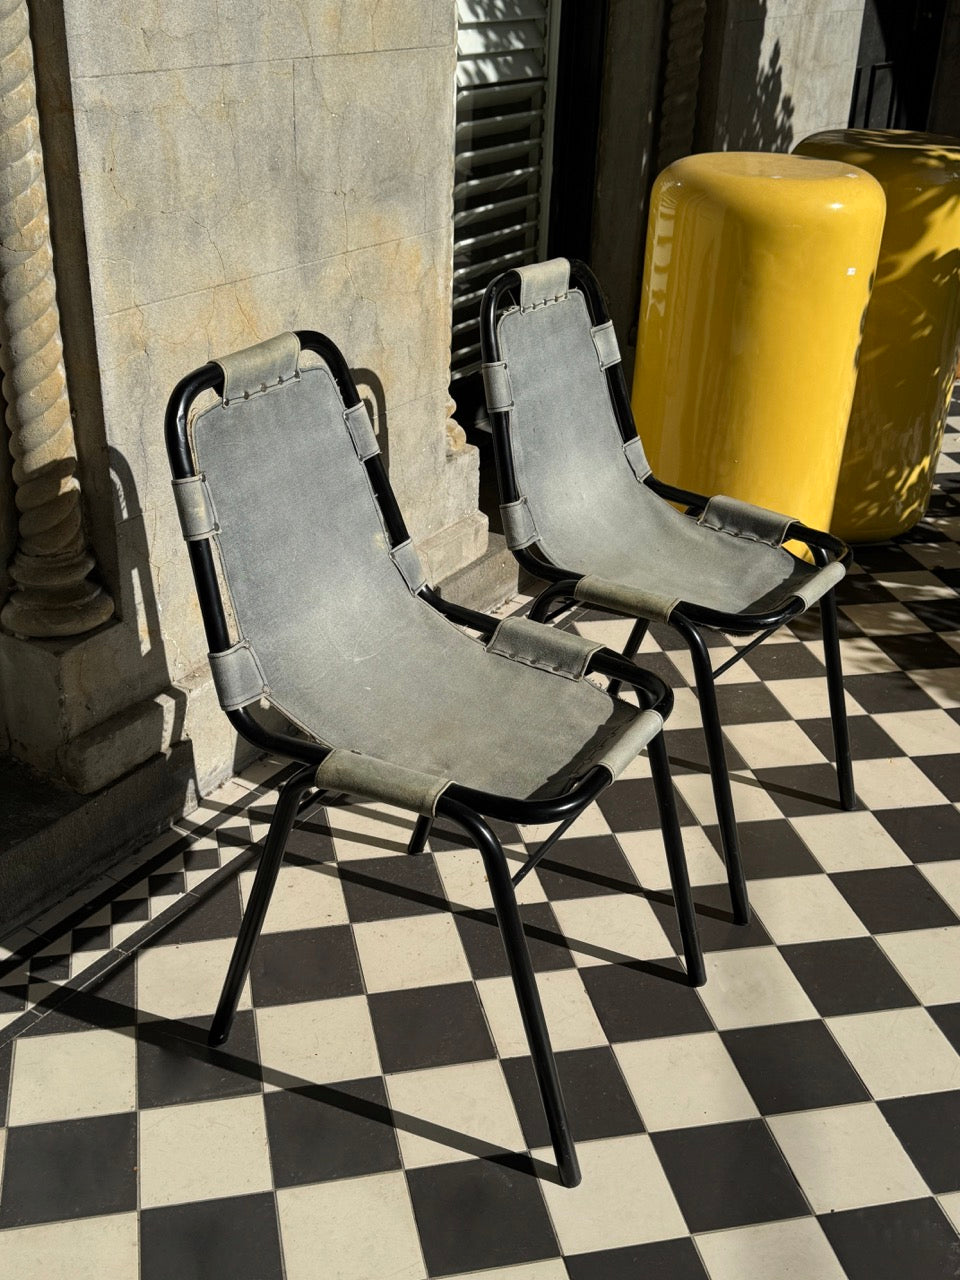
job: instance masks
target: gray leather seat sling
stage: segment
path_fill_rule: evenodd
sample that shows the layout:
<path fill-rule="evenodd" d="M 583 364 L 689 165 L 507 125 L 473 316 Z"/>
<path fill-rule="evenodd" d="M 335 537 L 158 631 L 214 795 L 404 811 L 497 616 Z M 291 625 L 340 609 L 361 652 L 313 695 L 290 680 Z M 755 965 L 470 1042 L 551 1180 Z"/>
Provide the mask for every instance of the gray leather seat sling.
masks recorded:
<path fill-rule="evenodd" d="M 735 920 L 747 923 L 749 907 L 715 691 L 716 677 L 777 628 L 819 601 L 823 628 L 828 694 L 835 741 L 841 804 L 846 810 L 855 807 L 833 589 L 844 575 L 849 552 L 839 540 L 792 519 L 722 495 L 708 498 L 658 482 L 652 474 L 633 420 L 614 332 L 598 283 L 585 265 L 557 259 L 503 273 L 487 287 L 482 306 L 483 376 L 497 459 L 503 525 L 507 543 L 525 569 L 548 582 L 529 615 L 539 621 L 557 613 L 559 604 L 579 603 L 637 620 L 623 655 L 634 657 L 651 621 L 672 625 L 690 647 L 707 745 L 711 776 Z M 703 629 L 755 636 L 724 665 L 713 671 Z M 816 563 L 798 558 L 782 546 L 790 538 L 808 543 Z"/>
<path fill-rule="evenodd" d="M 222 706 L 238 730 L 257 745 L 300 763 L 281 792 L 211 1032 L 212 1043 L 222 1043 L 229 1030 L 294 820 L 302 804 L 344 795 L 396 805 L 417 815 L 409 852 L 422 852 L 436 816 L 460 828 L 483 858 L 563 1180 L 573 1186 L 580 1177 L 550 1043 L 517 909 L 515 886 L 564 830 L 646 747 L 651 763 L 690 983 L 705 979 L 661 726 L 673 699 L 664 683 L 596 643 L 520 618 L 501 621 L 443 601 L 429 588 L 388 482 L 372 426 L 341 352 L 323 335 L 306 331 L 275 338 L 197 370 L 178 385 L 168 405 L 166 431 L 176 499 L 198 589 L 214 681 Z M 513 876 L 488 819 L 558 824 L 554 832 Z M 593 674 L 633 684 L 640 706 L 611 695 L 589 678 Z M 289 728 L 271 730 L 255 712 L 266 704 Z"/>

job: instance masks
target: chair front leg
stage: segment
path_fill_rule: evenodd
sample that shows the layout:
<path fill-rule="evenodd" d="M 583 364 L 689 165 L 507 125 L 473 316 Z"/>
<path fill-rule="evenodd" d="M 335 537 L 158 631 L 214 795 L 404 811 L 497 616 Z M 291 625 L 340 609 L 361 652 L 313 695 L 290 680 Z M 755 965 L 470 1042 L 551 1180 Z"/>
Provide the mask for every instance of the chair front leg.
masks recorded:
<path fill-rule="evenodd" d="M 734 922 L 746 925 L 750 920 L 750 907 L 741 860 L 738 833 L 717 701 L 714 677 L 708 649 L 698 629 L 684 619 L 671 618 L 671 622 L 688 643 L 692 658 L 706 744 L 712 786 L 729 886 Z"/>
<path fill-rule="evenodd" d="M 244 914 L 220 998 L 208 1038 L 210 1046 L 221 1045 L 228 1037 L 244 982 L 248 973 L 254 948 L 259 937 L 301 798 L 306 790 L 312 786 L 316 771 L 315 767 L 305 767 L 293 775 L 282 787 L 274 812 L 248 904 Z"/>
<path fill-rule="evenodd" d="M 554 1057 L 506 859 L 501 845 L 487 823 L 478 815 L 460 803 L 441 796 L 437 809 L 462 828 L 480 851 L 490 885 L 496 914 L 532 1058 L 562 1183 L 570 1188 L 579 1185 L 581 1175 Z"/>
<path fill-rule="evenodd" d="M 433 824 L 433 818 L 427 815 L 420 815 L 417 820 L 407 848 L 407 854 L 416 855 L 423 852 Z"/>
<path fill-rule="evenodd" d="M 703 957 L 698 935 L 694 908 L 676 806 L 674 791 L 663 734 L 659 733 L 650 742 L 647 748 L 661 822 L 662 835 L 678 919 L 688 978 L 691 986 L 702 986 L 706 980 Z"/>
<path fill-rule="evenodd" d="M 830 711 L 834 741 L 839 795 L 842 808 L 847 811 L 855 810 L 857 803 L 853 777 L 852 761 L 843 682 L 835 593 L 832 589 L 820 599 L 820 611 Z"/>

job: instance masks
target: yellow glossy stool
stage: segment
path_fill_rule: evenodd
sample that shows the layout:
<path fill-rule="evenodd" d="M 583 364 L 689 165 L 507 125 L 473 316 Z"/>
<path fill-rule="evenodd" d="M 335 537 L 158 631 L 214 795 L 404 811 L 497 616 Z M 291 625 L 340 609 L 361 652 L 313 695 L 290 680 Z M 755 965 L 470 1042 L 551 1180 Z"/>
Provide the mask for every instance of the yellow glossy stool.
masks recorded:
<path fill-rule="evenodd" d="M 632 400 L 638 430 L 654 472 L 664 480 L 704 494 L 725 493 L 826 529 L 830 519 L 856 374 L 856 356 L 885 214 L 882 188 L 870 175 L 847 164 L 760 153 L 716 153 L 684 157 L 662 172 L 653 188 L 640 315 L 638 353 Z"/>
<path fill-rule="evenodd" d="M 887 214 L 874 290 L 866 318 L 859 372 L 831 526 L 832 532 L 850 542 L 875 541 L 906 532 L 924 515 L 938 460 L 960 343 L 960 140 L 896 131 L 849 131 L 816 133 L 799 144 L 797 153 L 858 165 L 878 179 L 887 197 Z"/>

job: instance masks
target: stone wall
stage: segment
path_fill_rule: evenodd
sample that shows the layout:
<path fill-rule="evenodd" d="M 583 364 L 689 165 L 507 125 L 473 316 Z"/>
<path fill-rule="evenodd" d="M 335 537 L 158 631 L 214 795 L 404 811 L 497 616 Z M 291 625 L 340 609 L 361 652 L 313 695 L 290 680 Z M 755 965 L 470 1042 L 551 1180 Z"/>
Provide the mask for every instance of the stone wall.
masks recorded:
<path fill-rule="evenodd" d="M 40 0 L 31 5 L 44 133 L 56 142 L 47 170 L 65 345 L 94 546 L 118 606 L 118 622 L 75 646 L 3 647 L 8 688 L 19 669 L 45 681 L 52 703 L 39 743 L 17 738 L 17 753 L 90 791 L 186 737 L 202 789 L 233 770 L 235 740 L 213 697 L 194 590 L 171 496 L 162 427 L 166 397 L 182 375 L 209 359 L 296 326 L 323 329 L 342 346 L 369 403 L 398 496 L 434 580 L 443 578 L 485 551 L 487 521 L 477 511 L 477 453 L 447 426 L 456 11 L 452 0 L 312 0 L 308 3 L 198 0 L 68 0 L 62 8 Z M 45 718 L 27 706 L 15 708 L 18 725 L 29 726 Z"/>
<path fill-rule="evenodd" d="M 865 0 L 728 0 L 708 5 L 709 51 L 706 61 L 698 150 L 787 150 L 811 132 L 847 125 Z"/>

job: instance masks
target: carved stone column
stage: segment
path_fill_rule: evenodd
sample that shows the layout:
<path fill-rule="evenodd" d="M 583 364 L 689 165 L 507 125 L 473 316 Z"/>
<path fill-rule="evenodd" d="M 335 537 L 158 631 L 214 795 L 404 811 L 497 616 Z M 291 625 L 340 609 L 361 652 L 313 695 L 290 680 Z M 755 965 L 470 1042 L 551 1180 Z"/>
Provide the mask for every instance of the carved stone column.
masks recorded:
<path fill-rule="evenodd" d="M 88 576 L 96 566 L 84 536 L 74 433 L 63 362 L 28 16 L 27 0 L 0 0 L 0 353 L 19 519 L 19 542 L 10 570 L 16 588 L 0 614 L 4 626 L 17 634 L 33 637 L 71 636 L 87 632 L 112 617 L 114 605 L 108 594 Z"/>

